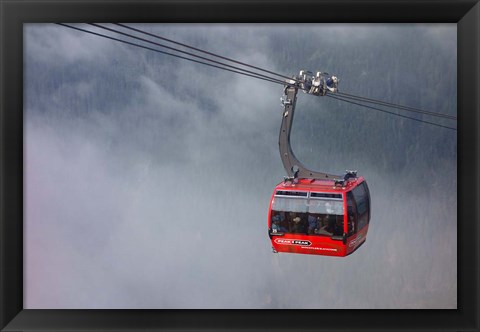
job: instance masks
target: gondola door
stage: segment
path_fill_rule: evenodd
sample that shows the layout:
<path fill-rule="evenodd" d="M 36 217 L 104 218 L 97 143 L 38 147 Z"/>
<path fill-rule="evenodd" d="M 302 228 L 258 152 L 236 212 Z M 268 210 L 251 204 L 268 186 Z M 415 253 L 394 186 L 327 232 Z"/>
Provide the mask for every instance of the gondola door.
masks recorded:
<path fill-rule="evenodd" d="M 368 187 L 364 181 L 350 191 L 346 193 L 347 203 L 347 239 L 346 243 L 347 247 L 347 255 L 353 252 L 366 241 L 370 217 L 370 197 Z"/>

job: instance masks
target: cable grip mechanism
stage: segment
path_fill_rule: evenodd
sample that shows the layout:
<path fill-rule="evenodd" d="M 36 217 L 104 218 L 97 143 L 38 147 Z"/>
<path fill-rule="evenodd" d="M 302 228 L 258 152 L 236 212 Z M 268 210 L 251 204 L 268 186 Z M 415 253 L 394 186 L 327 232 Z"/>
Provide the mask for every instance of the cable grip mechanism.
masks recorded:
<path fill-rule="evenodd" d="M 343 187 L 348 179 L 356 177 L 356 171 L 347 171 L 343 178 L 342 176 L 309 170 L 297 159 L 292 150 L 290 142 L 290 135 L 293 121 L 298 89 L 302 90 L 306 93 L 319 96 L 323 96 L 329 93 L 335 93 L 338 89 L 338 78 L 334 76 L 330 76 L 326 73 L 318 72 L 314 75 L 311 71 L 302 70 L 298 75 L 287 81 L 284 90 L 284 95 L 281 99 L 281 103 L 284 108 L 279 136 L 279 147 L 281 159 L 288 176 L 284 177 L 284 183 L 290 182 L 293 184 L 297 183 L 299 178 L 318 179 L 326 179 L 335 181 L 335 186 L 340 185 Z"/>

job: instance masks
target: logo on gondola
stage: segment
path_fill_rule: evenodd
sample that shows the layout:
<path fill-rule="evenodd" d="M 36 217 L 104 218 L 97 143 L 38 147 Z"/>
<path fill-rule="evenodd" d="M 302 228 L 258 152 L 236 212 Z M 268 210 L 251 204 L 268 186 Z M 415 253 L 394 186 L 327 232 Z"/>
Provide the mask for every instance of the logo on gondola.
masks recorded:
<path fill-rule="evenodd" d="M 349 244 L 349 247 L 353 247 L 357 245 L 357 243 L 358 245 L 360 241 L 362 238 L 362 234 L 358 234 L 356 238 L 352 240 Z"/>
<path fill-rule="evenodd" d="M 274 240 L 275 243 L 285 245 L 289 245 L 306 246 L 310 246 L 312 243 L 310 241 L 306 240 L 285 239 L 280 239 L 278 238 Z"/>

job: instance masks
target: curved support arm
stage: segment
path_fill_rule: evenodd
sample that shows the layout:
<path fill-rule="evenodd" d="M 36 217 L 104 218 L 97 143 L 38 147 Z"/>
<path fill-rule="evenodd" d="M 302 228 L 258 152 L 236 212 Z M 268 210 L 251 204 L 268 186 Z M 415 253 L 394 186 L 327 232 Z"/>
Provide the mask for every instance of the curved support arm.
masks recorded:
<path fill-rule="evenodd" d="M 279 137 L 279 148 L 282 162 L 290 180 L 294 180 L 298 178 L 325 179 L 337 180 L 343 178 L 343 176 L 336 175 L 313 171 L 306 168 L 295 156 L 291 148 L 290 141 L 290 134 L 293 121 L 296 102 L 296 96 L 298 91 L 298 87 L 289 85 L 287 85 L 284 90 L 285 96 L 283 100 L 284 110 Z"/>

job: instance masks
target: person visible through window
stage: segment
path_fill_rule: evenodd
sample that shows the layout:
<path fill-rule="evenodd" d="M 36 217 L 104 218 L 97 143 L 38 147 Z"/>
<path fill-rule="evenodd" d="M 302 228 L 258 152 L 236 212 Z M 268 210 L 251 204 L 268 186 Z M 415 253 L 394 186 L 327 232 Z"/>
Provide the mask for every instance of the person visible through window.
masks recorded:
<path fill-rule="evenodd" d="M 316 219 L 313 215 L 309 215 L 308 218 L 308 234 L 310 235 L 315 233 L 315 231 L 318 227 L 318 223 L 317 218 Z"/>
<path fill-rule="evenodd" d="M 293 219 L 293 223 L 292 232 L 295 233 L 306 233 L 305 225 L 304 223 L 299 216 L 298 216 Z"/>
<path fill-rule="evenodd" d="M 348 234 L 351 235 L 355 233 L 355 229 L 354 216 L 350 214 L 348 217 Z"/>
<path fill-rule="evenodd" d="M 343 216 L 336 216 L 336 218 L 335 222 L 333 226 L 333 234 L 336 235 L 343 235 Z"/>
<path fill-rule="evenodd" d="M 279 232 L 282 233 L 287 232 L 287 229 L 281 224 L 282 220 L 281 216 L 278 214 L 272 217 L 272 231 L 275 233 Z"/>
<path fill-rule="evenodd" d="M 332 233 L 328 231 L 328 222 L 326 217 L 318 217 L 317 220 L 317 227 L 315 230 L 315 234 L 322 235 L 332 236 Z"/>

